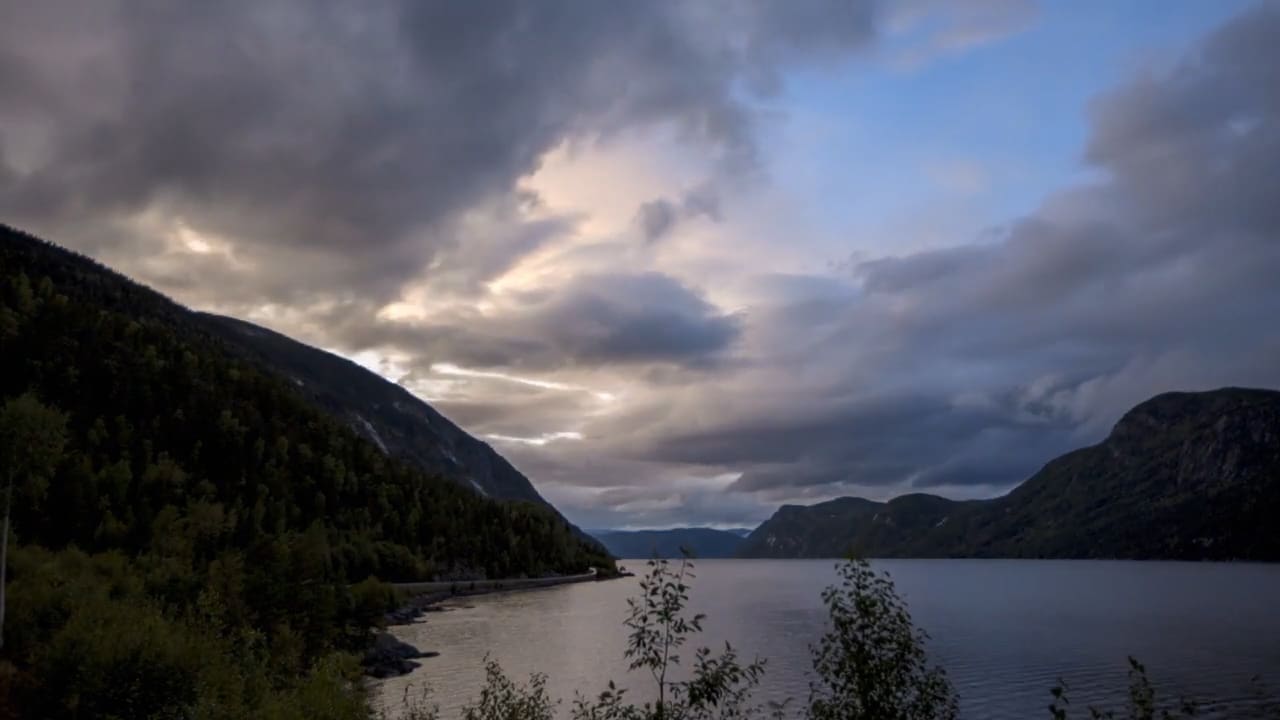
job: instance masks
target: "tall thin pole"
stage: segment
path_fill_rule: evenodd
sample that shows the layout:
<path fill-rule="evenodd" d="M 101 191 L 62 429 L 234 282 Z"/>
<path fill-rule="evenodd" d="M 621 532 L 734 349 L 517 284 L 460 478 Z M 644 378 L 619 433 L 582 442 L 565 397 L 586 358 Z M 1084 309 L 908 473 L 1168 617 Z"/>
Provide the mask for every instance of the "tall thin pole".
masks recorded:
<path fill-rule="evenodd" d="M 0 535 L 0 649 L 3 649 L 3 629 L 5 617 L 7 580 L 7 548 L 9 536 L 9 530 L 13 476 L 12 467 L 8 473 L 8 481 L 5 494 L 5 510 L 2 535 Z"/>

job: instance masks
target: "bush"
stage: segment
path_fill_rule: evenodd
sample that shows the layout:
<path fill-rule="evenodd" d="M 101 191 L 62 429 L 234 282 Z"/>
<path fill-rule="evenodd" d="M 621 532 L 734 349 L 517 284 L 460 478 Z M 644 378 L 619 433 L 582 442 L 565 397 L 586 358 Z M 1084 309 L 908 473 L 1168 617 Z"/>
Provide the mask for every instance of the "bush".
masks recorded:
<path fill-rule="evenodd" d="M 195 702 L 203 665 L 217 663 L 222 653 L 216 642 L 167 619 L 154 609 L 131 601 L 101 600 L 82 606 L 39 653 L 35 662 L 36 674 L 45 680 L 41 694 L 49 703 L 43 714 L 48 716 L 142 718 L 183 718 L 184 710 Z"/>
<path fill-rule="evenodd" d="M 183 579 L 183 586 L 193 580 L 206 586 L 193 605 L 168 605 L 150 593 L 144 578 L 154 565 L 129 560 L 117 553 L 89 555 L 73 549 L 54 553 L 40 548 L 22 548 L 11 556 L 14 573 L 10 588 L 11 634 L 0 669 L 0 718 L 191 718 L 198 720 L 321 718 L 344 720 L 369 717 L 359 666 L 351 655 L 330 652 L 309 659 L 303 651 L 303 638 L 286 624 L 265 635 L 249 625 L 227 623 L 240 614 L 215 585 L 198 575 Z"/>
<path fill-rule="evenodd" d="M 822 596 L 830 617 L 830 628 L 813 651 L 818 680 L 811 684 L 809 716 L 815 720 L 952 720 L 958 716 L 958 700 L 942 668 L 928 665 L 925 649 L 927 634 L 914 628 L 909 614 L 887 573 L 875 573 L 865 560 L 855 559 L 837 566 L 842 584 L 825 589 Z"/>
<path fill-rule="evenodd" d="M 350 592 L 354 616 L 359 623 L 370 626 L 381 625 L 385 614 L 396 609 L 400 603 L 395 588 L 388 583 L 382 582 L 374 577 L 370 577 L 350 587 Z"/>

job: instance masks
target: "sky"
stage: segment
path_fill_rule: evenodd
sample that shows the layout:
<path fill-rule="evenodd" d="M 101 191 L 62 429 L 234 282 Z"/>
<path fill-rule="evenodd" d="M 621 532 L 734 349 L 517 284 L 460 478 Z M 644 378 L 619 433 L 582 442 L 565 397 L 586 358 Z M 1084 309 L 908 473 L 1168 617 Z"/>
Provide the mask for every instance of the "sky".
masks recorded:
<path fill-rule="evenodd" d="M 1280 2 L 1221 0 L 972 0 L 735 0 L 476 2 L 274 0 L 184 4 L 102 0 L 0 1 L 0 220 L 92 256 L 192 307 L 244 318 L 353 359 L 408 388 L 513 461 L 568 518 L 585 527 L 754 526 L 782 504 L 930 492 L 958 499 L 1005 493 L 1057 454 L 1101 440 L 1126 409 L 1158 392 L 1280 384 Z"/>

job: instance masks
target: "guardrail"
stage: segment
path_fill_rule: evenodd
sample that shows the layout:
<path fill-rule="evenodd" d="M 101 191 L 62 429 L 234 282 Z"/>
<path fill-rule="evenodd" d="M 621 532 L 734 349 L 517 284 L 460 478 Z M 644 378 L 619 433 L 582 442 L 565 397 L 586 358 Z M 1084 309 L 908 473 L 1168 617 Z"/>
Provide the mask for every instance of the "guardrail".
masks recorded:
<path fill-rule="evenodd" d="M 392 583 L 393 587 L 402 592 L 412 595 L 444 593 L 457 595 L 478 592 L 489 592 L 544 587 L 595 580 L 597 576 L 594 569 L 590 572 L 576 575 L 533 578 L 516 578 L 481 580 L 435 581 L 400 583 Z"/>

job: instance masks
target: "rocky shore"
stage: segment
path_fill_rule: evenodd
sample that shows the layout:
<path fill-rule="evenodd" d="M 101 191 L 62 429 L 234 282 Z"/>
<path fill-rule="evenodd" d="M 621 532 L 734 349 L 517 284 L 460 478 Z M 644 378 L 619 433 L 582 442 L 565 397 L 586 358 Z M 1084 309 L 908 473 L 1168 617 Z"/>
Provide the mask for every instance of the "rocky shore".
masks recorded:
<path fill-rule="evenodd" d="M 433 612 L 439 612 L 443 611 L 440 603 L 455 596 L 455 593 L 443 592 L 435 592 L 411 596 L 405 604 L 385 615 L 385 624 L 389 627 L 412 624 L 421 620 L 426 613 Z"/>
<path fill-rule="evenodd" d="M 379 632 L 376 636 L 372 647 L 367 651 L 363 661 L 366 675 L 381 679 L 407 674 L 421 665 L 416 660 L 438 656 L 439 652 L 423 651 L 396 638 L 388 632 Z"/>
<path fill-rule="evenodd" d="M 427 613 L 443 611 L 442 602 L 451 598 L 534 589 L 566 584 L 606 579 L 593 571 L 581 575 L 489 580 L 447 581 L 396 584 L 396 588 L 410 597 L 403 605 L 385 615 L 385 624 L 388 628 L 420 622 Z M 421 665 L 416 660 L 438 656 L 439 652 L 423 651 L 394 637 L 390 632 L 383 631 L 376 634 L 373 646 L 367 652 L 363 661 L 366 675 L 380 679 L 407 674 Z M 627 573 L 609 577 L 630 576 Z"/>

